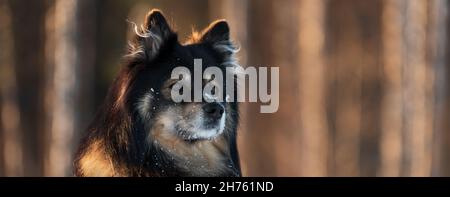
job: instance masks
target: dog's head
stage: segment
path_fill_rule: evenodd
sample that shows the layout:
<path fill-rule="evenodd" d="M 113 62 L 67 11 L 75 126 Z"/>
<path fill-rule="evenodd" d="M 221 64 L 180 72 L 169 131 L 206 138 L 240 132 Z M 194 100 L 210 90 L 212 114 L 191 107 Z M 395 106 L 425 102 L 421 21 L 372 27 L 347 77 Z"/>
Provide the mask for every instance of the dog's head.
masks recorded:
<path fill-rule="evenodd" d="M 187 142 L 213 139 L 225 132 L 227 128 L 227 122 L 233 121 L 232 117 L 236 109 L 235 103 L 228 103 L 225 99 L 217 100 L 203 100 L 203 88 L 208 83 L 212 84 L 212 91 L 220 91 L 224 95 L 226 82 L 219 84 L 212 83 L 215 76 L 197 76 L 202 82 L 194 84 L 194 59 L 202 59 L 202 70 L 212 67 L 218 68 L 226 74 L 226 67 L 235 66 L 234 55 L 236 48 L 230 40 L 230 34 L 228 24 L 224 21 L 216 21 L 200 33 L 194 33 L 193 37 L 185 44 L 179 42 L 176 34 L 169 25 L 160 11 L 154 10 L 147 15 L 145 24 L 139 28 L 135 26 L 136 39 L 130 43 L 130 50 L 127 57 L 130 61 L 129 67 L 136 70 L 136 76 L 132 86 L 131 99 L 132 107 L 144 129 L 150 132 L 148 135 L 150 140 L 157 140 L 158 136 L 163 136 L 173 135 Z M 176 102 L 173 98 L 174 88 L 182 80 L 188 83 L 176 90 L 178 94 L 189 93 L 192 97 L 200 91 L 202 98 L 199 102 L 189 101 Z M 184 67 L 182 75 L 174 78 L 172 71 L 179 66 Z M 199 83 L 201 87 L 195 87 L 195 85 Z"/>
<path fill-rule="evenodd" d="M 225 83 L 235 87 L 235 78 L 230 79 L 231 83 L 224 81 L 218 85 L 214 80 L 216 76 L 203 73 L 199 81 L 192 80 L 198 68 L 193 59 L 201 59 L 202 63 L 200 70 L 206 70 L 213 67 L 225 74 L 228 68 L 237 66 L 234 57 L 236 48 L 230 40 L 228 24 L 224 21 L 216 21 L 200 33 L 195 33 L 187 43 L 180 43 L 175 32 L 171 28 L 160 11 L 154 9 L 146 17 L 145 23 L 140 27 L 134 26 L 136 36 L 130 43 L 129 51 L 126 57 L 126 64 L 119 73 L 111 87 L 103 105 L 89 129 L 88 135 L 84 138 L 78 151 L 75 163 L 76 174 L 80 176 L 181 176 L 185 175 L 198 176 L 216 175 L 235 176 L 240 175 L 238 156 L 236 146 L 236 134 L 238 115 L 237 102 L 232 102 L 209 95 L 206 100 L 202 93 L 210 86 L 209 94 L 224 95 L 226 90 Z M 174 93 L 196 95 L 200 91 L 201 99 L 180 102 L 173 98 Z M 173 70 L 178 67 L 184 68 L 173 77 Z M 237 88 L 234 88 L 234 96 Z"/>

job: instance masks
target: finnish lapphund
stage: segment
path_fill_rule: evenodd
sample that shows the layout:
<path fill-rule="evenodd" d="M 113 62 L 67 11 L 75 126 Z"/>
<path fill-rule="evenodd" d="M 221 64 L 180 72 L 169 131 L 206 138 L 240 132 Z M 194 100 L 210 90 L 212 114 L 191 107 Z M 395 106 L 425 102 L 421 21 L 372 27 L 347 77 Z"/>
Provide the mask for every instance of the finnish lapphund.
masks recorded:
<path fill-rule="evenodd" d="M 135 35 L 124 58 L 125 63 L 112 84 L 103 104 L 88 129 L 78 148 L 74 162 L 74 170 L 75 176 L 148 176 L 152 177 L 175 176 L 241 176 L 238 152 L 236 143 L 238 119 L 238 103 L 225 101 L 217 102 L 174 102 L 170 94 L 171 88 L 175 82 L 171 77 L 171 71 L 177 66 L 186 66 L 191 72 L 194 68 L 194 59 L 202 59 L 203 69 L 213 65 L 222 69 L 237 65 L 235 55 L 237 48 L 230 39 L 229 27 L 226 21 L 222 20 L 214 22 L 206 29 L 193 35 L 187 42 L 181 43 L 161 12 L 157 10 L 152 10 L 147 15 L 144 23 L 140 28 L 134 25 Z"/>

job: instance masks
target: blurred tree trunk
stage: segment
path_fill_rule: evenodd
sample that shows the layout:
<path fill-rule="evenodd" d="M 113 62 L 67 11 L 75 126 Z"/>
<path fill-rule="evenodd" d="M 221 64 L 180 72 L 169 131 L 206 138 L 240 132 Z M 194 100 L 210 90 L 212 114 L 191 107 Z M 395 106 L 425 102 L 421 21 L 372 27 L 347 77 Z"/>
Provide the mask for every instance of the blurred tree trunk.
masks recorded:
<path fill-rule="evenodd" d="M 98 1 L 86 0 L 78 0 L 78 12 L 76 28 L 79 29 L 78 35 L 76 40 L 76 44 L 79 54 L 78 76 L 79 78 L 78 85 L 75 108 L 79 111 L 75 128 L 73 150 L 77 148 L 79 140 L 86 129 L 93 119 L 96 111 L 95 102 L 95 91 L 94 84 L 96 83 L 95 68 L 97 67 L 96 63 L 97 57 L 97 45 L 98 33 L 97 35 L 98 17 L 97 9 L 99 6 Z"/>
<path fill-rule="evenodd" d="M 0 0 L 0 46 L 3 50 L 0 51 L 0 73 L 5 73 L 5 67 L 6 58 L 10 55 L 5 54 L 5 51 L 11 51 L 11 46 L 7 46 L 6 41 L 11 37 L 4 29 L 9 29 L 8 27 L 10 24 L 10 15 L 9 8 L 5 0 Z M 7 80 L 3 78 L 5 78 L 4 74 L 0 74 L 0 80 L 4 83 L 0 87 L 0 177 L 4 176 L 5 172 L 4 161 L 5 163 L 4 154 L 4 145 L 5 131 L 3 120 L 3 105 L 5 105 L 3 100 L 5 96 L 3 92 L 4 84 Z"/>
<path fill-rule="evenodd" d="M 427 5 L 428 1 L 415 0 L 417 1 L 406 1 L 406 21 L 404 39 L 404 45 L 406 49 L 404 52 L 404 66 L 402 78 L 403 86 L 403 93 L 404 114 L 403 118 L 404 124 L 403 137 L 404 141 L 403 146 L 402 170 L 401 175 L 406 176 L 425 176 L 430 175 L 431 163 L 431 139 L 433 128 L 433 102 L 434 92 L 432 89 L 434 81 L 432 71 L 426 60 L 426 43 Z"/>
<path fill-rule="evenodd" d="M 5 136 L 4 127 L 2 121 L 0 121 L 0 177 L 3 177 L 5 173 L 4 161 L 4 140 Z M 0 96 L 0 112 L 2 112 L 3 106 L 2 107 L 3 100 Z M 1 116 L 0 114 L 0 118 L 2 118 Z"/>
<path fill-rule="evenodd" d="M 381 49 L 381 27 L 381 0 L 373 0 L 356 9 L 361 10 L 360 20 L 362 43 L 364 50 L 361 60 L 360 65 L 362 68 L 362 77 L 361 92 L 362 96 L 361 101 L 361 128 L 358 165 L 360 166 L 360 172 L 359 176 L 376 176 L 380 162 L 380 155 L 379 148 L 381 132 L 380 132 L 382 95 L 384 90 L 381 80 L 382 76 L 381 57 L 380 59 Z"/>
<path fill-rule="evenodd" d="M 48 128 L 50 132 L 46 140 L 48 141 L 46 149 L 45 171 L 45 175 L 50 176 L 64 176 L 71 175 L 72 167 L 73 154 L 78 144 L 78 140 L 81 133 L 85 130 L 90 119 L 93 113 L 93 77 L 95 50 L 95 33 L 96 27 L 95 2 L 88 0 L 66 0 L 64 1 L 54 1 L 54 6 L 51 13 L 49 13 L 47 19 L 48 29 L 47 33 L 48 43 L 47 41 L 49 55 L 47 60 L 49 67 L 47 89 L 47 98 L 51 104 L 47 105 L 47 112 L 50 118 Z"/>
<path fill-rule="evenodd" d="M 385 84 L 387 88 L 383 102 L 383 130 L 381 151 L 382 153 L 380 175 L 387 176 L 431 176 L 433 155 L 439 154 L 437 149 L 433 147 L 433 142 L 440 133 L 435 129 L 436 108 L 439 97 L 436 93 L 436 87 L 443 86 L 435 83 L 436 76 L 443 64 L 441 55 L 438 54 L 444 50 L 437 43 L 442 42 L 443 32 L 442 11 L 437 8 L 445 6 L 435 4 L 439 1 L 402 0 L 392 1 L 385 0 L 383 8 L 383 28 L 384 68 Z"/>
<path fill-rule="evenodd" d="M 374 175 L 376 170 L 378 157 L 378 143 L 379 107 L 380 99 L 376 96 L 380 93 L 378 57 L 379 7 L 379 1 L 365 1 L 351 0 L 349 1 L 330 1 L 328 14 L 329 40 L 329 65 L 333 66 L 329 68 L 330 92 L 330 104 L 329 113 L 331 113 L 334 137 L 334 142 L 332 146 L 334 151 L 334 160 L 331 164 L 331 175 L 342 176 Z"/>
<path fill-rule="evenodd" d="M 447 0 L 445 5 L 441 6 L 440 5 L 441 9 L 445 9 L 446 21 L 443 23 L 446 23 L 446 31 L 444 35 L 446 39 L 445 54 L 445 63 L 439 68 L 438 72 L 443 74 L 438 75 L 437 82 L 439 90 L 443 91 L 442 98 L 441 100 L 443 104 L 442 109 L 439 113 L 439 126 L 442 136 L 442 148 L 440 146 L 441 154 L 437 156 L 441 158 L 440 162 L 440 176 L 450 176 L 450 123 L 449 119 L 450 115 L 450 70 L 449 66 L 450 62 L 450 34 L 448 33 L 450 30 L 450 14 L 449 12 L 450 8 L 450 4 Z"/>
<path fill-rule="evenodd" d="M 1 80 L 0 87 L 0 176 L 20 176 L 24 174 L 22 155 L 23 155 L 22 140 L 22 134 L 19 125 L 20 117 L 17 99 L 17 92 L 16 69 L 14 65 L 13 50 L 14 49 L 13 36 L 11 29 L 12 24 L 11 12 L 9 2 L 5 1 L 0 1 L 0 82 Z"/>
<path fill-rule="evenodd" d="M 381 127 L 382 132 L 380 144 L 381 162 L 378 175 L 383 176 L 399 176 L 401 171 L 402 143 L 403 117 L 402 119 L 403 109 L 402 90 L 403 86 L 402 82 L 403 62 L 402 28 L 405 20 L 403 11 L 404 4 L 404 0 L 383 0 L 382 24 L 383 62 L 383 81 L 384 91 L 382 105 L 382 118 Z"/>
<path fill-rule="evenodd" d="M 45 60 L 44 56 L 45 32 L 45 28 L 46 1 L 10 0 L 12 19 L 12 33 L 14 36 L 14 60 L 17 79 L 17 99 L 19 108 L 20 120 L 20 128 L 23 137 L 21 143 L 23 150 L 23 156 L 24 174 L 28 176 L 37 176 L 42 175 L 43 163 L 42 164 L 43 150 L 40 144 L 43 140 L 44 132 L 44 117 L 42 113 L 44 110 L 44 94 Z"/>
<path fill-rule="evenodd" d="M 298 132 L 295 137 L 298 141 L 296 147 L 300 152 L 300 161 L 301 163 L 299 175 L 304 176 L 326 176 L 328 172 L 329 140 L 329 136 L 326 111 L 326 101 L 327 95 L 326 90 L 325 53 L 325 15 L 326 1 L 320 0 L 302 0 L 298 6 L 299 20 L 297 24 L 299 28 L 298 37 L 299 48 L 298 63 L 299 68 L 298 73 L 299 97 L 300 103 L 299 107 L 300 117 L 300 127 Z"/>
<path fill-rule="evenodd" d="M 448 1 L 444 0 L 429 0 L 428 10 L 427 41 L 428 42 L 427 49 L 427 61 L 431 68 L 434 74 L 434 83 L 432 88 L 435 93 L 433 113 L 434 113 L 433 122 L 435 126 L 430 146 L 432 146 L 431 157 L 432 157 L 431 176 L 448 176 L 445 170 L 449 169 L 450 163 L 443 163 L 448 156 L 449 149 L 445 150 L 445 148 L 450 142 L 445 140 L 445 136 L 450 132 L 449 127 L 445 125 L 448 121 L 449 113 L 447 105 L 449 100 L 447 87 L 448 88 L 450 83 L 448 69 L 448 61 L 445 56 L 448 56 L 448 42 L 449 38 L 447 37 L 448 31 Z"/>
<path fill-rule="evenodd" d="M 334 136 L 332 148 L 334 152 L 331 168 L 331 175 L 338 176 L 355 176 L 359 175 L 360 170 L 358 165 L 359 155 L 361 119 L 361 100 L 362 70 L 361 65 L 364 49 L 362 45 L 363 41 L 361 37 L 360 22 L 358 16 L 361 12 L 354 9 L 358 6 L 358 1 L 330 1 L 329 8 L 328 22 L 329 34 L 329 59 L 330 63 L 333 67 L 328 69 L 329 73 L 328 77 L 331 81 L 330 91 L 331 99 L 330 113 L 333 114 L 332 123 Z"/>
<path fill-rule="evenodd" d="M 280 68 L 280 83 L 279 108 L 277 112 L 272 114 L 266 114 L 260 113 L 260 107 L 261 103 L 250 103 L 246 112 L 248 124 L 244 125 L 245 127 L 246 142 L 241 144 L 244 151 L 244 155 L 250 156 L 246 162 L 249 167 L 247 169 L 247 175 L 252 176 L 297 176 L 302 174 L 301 166 L 297 166 L 300 162 L 301 148 L 298 141 L 301 134 L 299 131 L 300 125 L 298 120 L 300 103 L 298 99 L 298 75 L 299 71 L 297 54 L 299 53 L 299 40 L 298 35 L 299 31 L 298 26 L 293 24 L 299 24 L 298 1 L 291 0 L 287 1 L 276 1 L 265 0 L 263 1 L 253 1 L 249 2 L 248 28 L 248 34 L 253 36 L 248 36 L 248 66 L 275 66 Z"/>

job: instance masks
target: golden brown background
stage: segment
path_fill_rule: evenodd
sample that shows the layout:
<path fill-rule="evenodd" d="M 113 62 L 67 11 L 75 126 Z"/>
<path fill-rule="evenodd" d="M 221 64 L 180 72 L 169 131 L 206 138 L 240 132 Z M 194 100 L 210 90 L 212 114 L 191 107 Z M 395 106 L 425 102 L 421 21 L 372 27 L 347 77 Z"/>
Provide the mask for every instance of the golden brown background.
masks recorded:
<path fill-rule="evenodd" d="M 243 66 L 280 66 L 280 109 L 275 114 L 259 114 L 259 104 L 246 104 L 241 108 L 242 120 L 238 138 L 244 176 L 450 176 L 450 102 L 449 33 L 450 21 L 448 15 L 450 2 L 445 0 L 191 0 L 5 0 L 0 1 L 0 176 L 70 176 L 73 153 L 82 132 L 91 120 L 119 66 L 128 39 L 132 33 L 129 21 L 140 22 L 150 8 L 160 8 L 172 20 L 182 39 L 186 38 L 193 28 L 202 29 L 215 19 L 226 18 L 232 29 L 232 36 L 241 45 L 240 58 Z"/>

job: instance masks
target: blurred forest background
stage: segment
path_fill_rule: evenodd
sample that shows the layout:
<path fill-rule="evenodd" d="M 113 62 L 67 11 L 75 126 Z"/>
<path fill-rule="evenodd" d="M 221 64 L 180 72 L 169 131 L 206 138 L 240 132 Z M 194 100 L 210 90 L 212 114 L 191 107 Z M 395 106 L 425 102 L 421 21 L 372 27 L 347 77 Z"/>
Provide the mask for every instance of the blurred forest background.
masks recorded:
<path fill-rule="evenodd" d="M 126 20 L 141 23 L 146 12 L 152 8 L 159 8 L 172 20 L 182 39 L 191 33 L 192 28 L 202 29 L 215 19 L 224 18 L 230 22 L 233 38 L 242 46 L 239 56 L 243 66 L 280 66 L 280 109 L 275 114 L 260 114 L 258 103 L 244 104 L 241 110 L 242 118 L 238 139 L 244 176 L 450 176 L 450 41 L 448 13 L 450 2 L 445 0 L 282 0 L 127 0 L 0 0 L 0 176 L 71 176 L 72 158 L 80 136 L 92 119 L 120 65 L 121 58 L 125 51 L 127 39 L 132 35 L 131 25 Z"/>

